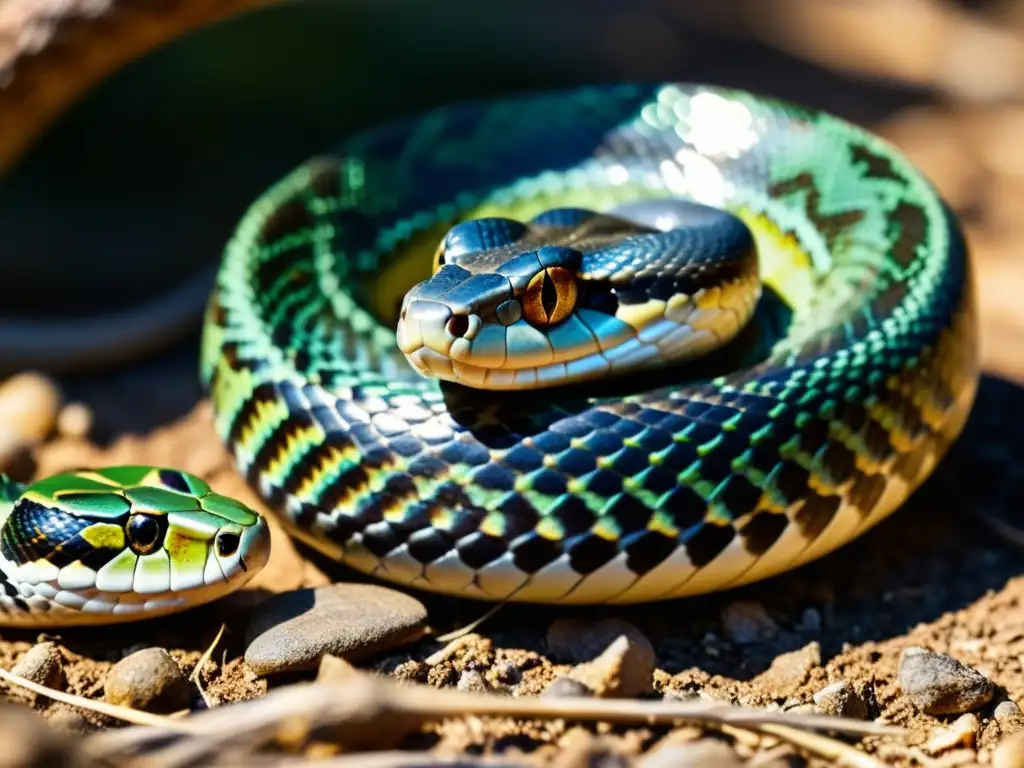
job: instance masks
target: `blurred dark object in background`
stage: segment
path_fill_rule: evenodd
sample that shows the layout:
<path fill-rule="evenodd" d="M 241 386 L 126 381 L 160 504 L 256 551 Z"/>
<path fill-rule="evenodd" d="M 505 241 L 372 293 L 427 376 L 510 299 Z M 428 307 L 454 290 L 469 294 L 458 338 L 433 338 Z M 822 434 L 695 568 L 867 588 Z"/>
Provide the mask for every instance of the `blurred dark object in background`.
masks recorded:
<path fill-rule="evenodd" d="M 0 189 L 0 242 L 5 243 L 0 285 L 18 285 L 0 308 L 0 317 L 58 317 L 135 306 L 215 263 L 240 214 L 263 189 L 308 156 L 329 149 L 342 136 L 389 117 L 460 99 L 604 81 L 681 79 L 741 87 L 823 108 L 892 136 L 922 164 L 965 217 L 986 210 L 995 166 L 1024 166 L 1021 151 L 999 154 L 1024 121 L 999 106 L 1024 90 L 1024 4 L 1007 0 L 950 4 L 920 0 L 637 0 L 627 3 L 610 0 L 489 0 L 308 0 L 259 10 L 192 35 L 122 70 L 86 98 L 39 142 Z M 1014 175 L 999 188 L 1001 222 L 1013 229 L 1017 217 L 1006 216 L 1024 189 Z"/>

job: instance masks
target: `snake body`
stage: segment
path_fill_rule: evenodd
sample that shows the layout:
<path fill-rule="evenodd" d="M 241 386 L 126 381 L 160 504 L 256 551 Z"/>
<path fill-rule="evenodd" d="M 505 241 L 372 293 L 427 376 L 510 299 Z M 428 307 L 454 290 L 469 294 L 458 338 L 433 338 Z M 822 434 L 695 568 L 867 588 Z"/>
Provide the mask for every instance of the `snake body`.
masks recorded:
<path fill-rule="evenodd" d="M 897 151 L 870 133 L 827 114 L 734 90 L 684 84 L 603 86 L 450 106 L 371 129 L 293 171 L 251 205 L 228 244 L 206 314 L 200 373 L 212 396 L 216 428 L 249 482 L 295 536 L 362 572 L 411 587 L 484 600 L 581 603 L 652 601 L 713 591 L 761 579 L 818 558 L 872 527 L 899 506 L 933 469 L 965 422 L 979 382 L 974 300 L 965 245 L 957 221 L 926 179 Z M 23 486 L 0 476 L 0 625 L 122 622 L 175 611 L 217 598 L 248 580 L 266 561 L 270 542 L 265 519 L 190 475 L 167 468 L 126 467 L 70 472 Z"/>
<path fill-rule="evenodd" d="M 294 535 L 362 572 L 410 587 L 486 600 L 579 603 L 651 601 L 709 592 L 761 579 L 815 559 L 859 535 L 890 514 L 928 474 L 961 430 L 975 395 L 978 373 L 973 296 L 964 242 L 956 220 L 927 180 L 889 144 L 836 117 L 742 92 L 699 85 L 605 86 L 446 107 L 367 131 L 297 169 L 253 203 L 228 245 L 208 310 L 201 373 L 212 394 L 217 429 L 248 480 Z M 671 206 L 677 199 L 728 212 L 705 229 L 629 219 L 630 205 Z M 710 260 L 686 266 L 707 238 L 715 241 Z M 764 291 L 750 281 L 751 244 Z M 689 360 L 652 368 L 681 350 Z M 743 221 L 749 240 L 729 223 Z"/>

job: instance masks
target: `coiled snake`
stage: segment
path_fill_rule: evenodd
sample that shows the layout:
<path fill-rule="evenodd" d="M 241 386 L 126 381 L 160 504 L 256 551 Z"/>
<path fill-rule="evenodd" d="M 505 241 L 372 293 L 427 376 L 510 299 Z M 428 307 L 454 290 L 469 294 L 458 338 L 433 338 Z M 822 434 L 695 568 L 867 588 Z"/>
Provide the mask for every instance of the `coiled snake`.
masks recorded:
<path fill-rule="evenodd" d="M 486 600 L 579 603 L 652 601 L 702 593 L 762 579 L 824 555 L 884 519 L 930 472 L 964 425 L 979 379 L 973 297 L 964 242 L 956 220 L 926 180 L 893 148 L 867 132 L 826 114 L 741 92 L 696 84 L 600 86 L 445 107 L 375 128 L 295 170 L 253 203 L 228 244 L 206 318 L 200 371 L 214 403 L 216 428 L 248 480 L 293 535 L 359 570 L 409 587 Z M 47 478 L 26 490 L 8 482 L 9 514 L 0 537 L 7 623 L 101 623 L 176 610 L 214 598 L 247 579 L 267 559 L 266 521 L 185 474 L 165 469 L 125 468 Z"/>

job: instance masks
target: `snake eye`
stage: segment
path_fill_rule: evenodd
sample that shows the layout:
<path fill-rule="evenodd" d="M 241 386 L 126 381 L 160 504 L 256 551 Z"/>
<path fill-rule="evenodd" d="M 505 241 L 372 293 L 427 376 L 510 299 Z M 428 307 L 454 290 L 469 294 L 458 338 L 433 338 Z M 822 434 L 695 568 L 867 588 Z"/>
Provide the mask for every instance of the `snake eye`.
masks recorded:
<path fill-rule="evenodd" d="M 153 516 L 141 514 L 135 514 L 130 517 L 126 527 L 127 538 L 130 548 L 135 554 L 142 555 L 151 553 L 161 545 L 164 531 L 160 522 Z"/>
<path fill-rule="evenodd" d="M 226 531 L 221 531 L 216 538 L 216 547 L 218 556 L 223 557 L 229 557 L 236 551 L 239 546 L 240 538 L 237 533 Z"/>
<path fill-rule="evenodd" d="M 522 310 L 527 321 L 536 326 L 554 325 L 567 318 L 575 307 L 577 296 L 577 287 L 574 275 L 567 269 L 555 266 L 549 267 L 535 275 L 525 289 L 522 301 Z"/>

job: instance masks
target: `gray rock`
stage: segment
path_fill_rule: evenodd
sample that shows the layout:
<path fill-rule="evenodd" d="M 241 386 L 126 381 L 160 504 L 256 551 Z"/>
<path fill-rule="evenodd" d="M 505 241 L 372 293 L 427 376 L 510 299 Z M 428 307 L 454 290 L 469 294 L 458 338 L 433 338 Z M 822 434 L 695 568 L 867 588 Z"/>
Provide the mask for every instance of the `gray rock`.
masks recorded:
<path fill-rule="evenodd" d="M 58 646 L 52 642 L 42 642 L 29 649 L 12 668 L 11 672 L 43 686 L 61 691 L 66 689 L 66 679 L 63 667 L 63 658 Z"/>
<path fill-rule="evenodd" d="M 842 680 L 831 684 L 815 693 L 813 697 L 814 703 L 823 713 L 846 718 L 868 719 L 869 713 L 867 704 L 852 685 L 848 681 Z"/>
<path fill-rule="evenodd" d="M 178 665 L 163 648 L 149 648 L 134 653 L 118 662 L 109 672 L 104 683 L 104 699 L 109 703 L 155 713 L 165 714 L 188 708 L 191 701 L 191 691 L 190 684 Z"/>
<path fill-rule="evenodd" d="M 583 683 L 566 676 L 561 676 L 550 683 L 541 695 L 544 697 L 592 697 L 595 692 Z"/>
<path fill-rule="evenodd" d="M 989 702 L 994 694 L 994 684 L 975 670 L 948 656 L 936 653 L 920 647 L 906 648 L 901 657 L 899 671 L 899 685 L 904 694 L 918 710 L 930 715 L 959 714 L 978 708 Z"/>
<path fill-rule="evenodd" d="M 778 627 L 776 623 L 769 615 L 761 603 L 752 601 L 737 601 L 726 606 L 722 613 L 722 622 L 724 633 L 732 642 L 742 645 L 755 643 L 774 636 L 778 631 Z"/>
<path fill-rule="evenodd" d="M 246 631 L 245 663 L 259 675 L 315 669 L 326 652 L 354 663 L 384 651 L 419 640 L 426 631 L 427 612 L 423 604 L 409 595 L 379 585 L 339 583 L 321 587 L 296 590 L 280 594 L 262 604 L 251 618 Z"/>
<path fill-rule="evenodd" d="M 822 627 L 822 617 L 818 610 L 813 607 L 807 607 L 803 612 L 798 627 L 799 630 L 816 633 L 821 631 Z"/>

